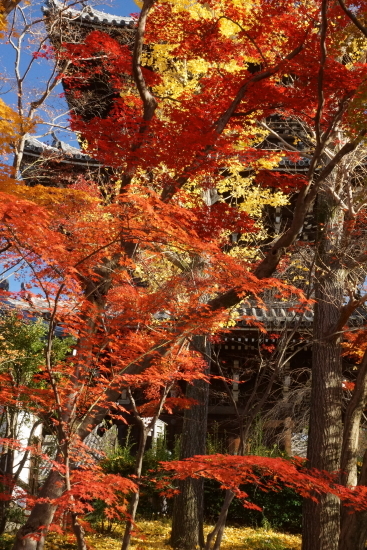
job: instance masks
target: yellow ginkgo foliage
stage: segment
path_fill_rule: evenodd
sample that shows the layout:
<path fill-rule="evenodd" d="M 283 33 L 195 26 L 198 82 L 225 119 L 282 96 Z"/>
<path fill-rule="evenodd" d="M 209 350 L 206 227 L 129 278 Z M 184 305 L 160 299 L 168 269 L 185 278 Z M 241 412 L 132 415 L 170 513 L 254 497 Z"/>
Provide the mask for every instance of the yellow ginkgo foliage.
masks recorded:
<path fill-rule="evenodd" d="M 22 136 L 32 131 L 36 122 L 20 116 L 0 98 L 0 149 L 2 154 L 11 152 L 14 145 Z"/>

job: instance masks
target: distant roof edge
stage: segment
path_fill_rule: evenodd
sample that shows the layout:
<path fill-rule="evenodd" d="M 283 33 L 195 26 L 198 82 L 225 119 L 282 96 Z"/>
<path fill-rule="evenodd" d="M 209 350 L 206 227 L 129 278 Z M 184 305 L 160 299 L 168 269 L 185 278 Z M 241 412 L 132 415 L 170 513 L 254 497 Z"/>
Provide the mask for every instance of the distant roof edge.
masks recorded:
<path fill-rule="evenodd" d="M 78 164 L 87 164 L 99 167 L 101 166 L 100 162 L 86 154 L 83 151 L 64 142 L 54 138 L 52 145 L 47 144 L 30 135 L 29 134 L 26 138 L 24 150 L 25 155 L 36 157 L 40 156 L 44 153 L 48 153 L 60 158 L 61 162 L 72 162 Z"/>
<path fill-rule="evenodd" d="M 43 8 L 43 12 L 46 14 L 57 11 L 62 11 L 65 16 L 76 20 L 86 24 L 93 24 L 123 27 L 132 27 L 136 21 L 132 17 L 112 15 L 95 9 L 89 6 L 85 7 L 81 10 L 77 10 L 70 7 L 64 2 L 57 0 L 46 0 L 45 6 Z"/>

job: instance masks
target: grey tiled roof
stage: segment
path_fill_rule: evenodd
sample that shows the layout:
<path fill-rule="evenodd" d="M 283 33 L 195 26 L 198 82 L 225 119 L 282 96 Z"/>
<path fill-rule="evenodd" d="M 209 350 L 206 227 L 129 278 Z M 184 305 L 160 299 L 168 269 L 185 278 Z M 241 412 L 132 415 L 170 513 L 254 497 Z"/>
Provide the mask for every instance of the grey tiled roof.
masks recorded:
<path fill-rule="evenodd" d="M 32 136 L 28 136 L 25 143 L 24 151 L 25 155 L 36 157 L 40 157 L 44 153 L 57 157 L 62 162 L 71 162 L 74 164 L 92 164 L 96 166 L 100 166 L 99 162 L 83 152 L 79 149 L 59 140 L 55 141 L 50 145 L 40 141 Z"/>
<path fill-rule="evenodd" d="M 311 327 L 314 319 L 314 310 L 310 309 L 301 313 L 298 311 L 295 303 L 287 302 L 278 302 L 274 301 L 265 308 L 261 308 L 257 306 L 243 305 L 239 308 L 240 318 L 237 324 L 240 326 L 248 326 L 252 319 L 263 324 L 267 327 L 271 326 L 280 328 L 289 326 L 293 328 L 297 325 L 301 328 Z M 349 319 L 348 326 L 358 326 L 367 322 L 367 308 L 361 307 L 356 310 Z"/>
<path fill-rule="evenodd" d="M 119 27 L 132 27 L 134 24 L 134 19 L 130 17 L 115 16 L 95 9 L 91 7 L 85 7 L 81 10 L 77 10 L 73 8 L 67 7 L 67 3 L 64 3 L 57 0 L 47 0 L 46 5 L 42 10 L 47 14 L 51 12 L 63 11 L 63 16 L 76 20 L 79 23 L 90 25 L 105 25 Z"/>
<path fill-rule="evenodd" d="M 242 305 L 239 311 L 241 319 L 238 324 L 247 325 L 246 318 L 253 319 L 258 322 L 264 323 L 265 326 L 272 325 L 279 326 L 279 327 L 288 325 L 293 326 L 298 323 L 302 324 L 302 326 L 309 326 L 312 324 L 314 315 L 312 310 L 306 311 L 303 313 L 299 313 L 295 311 L 295 304 L 286 302 L 273 302 L 268 305 L 267 309 L 248 305 Z"/>

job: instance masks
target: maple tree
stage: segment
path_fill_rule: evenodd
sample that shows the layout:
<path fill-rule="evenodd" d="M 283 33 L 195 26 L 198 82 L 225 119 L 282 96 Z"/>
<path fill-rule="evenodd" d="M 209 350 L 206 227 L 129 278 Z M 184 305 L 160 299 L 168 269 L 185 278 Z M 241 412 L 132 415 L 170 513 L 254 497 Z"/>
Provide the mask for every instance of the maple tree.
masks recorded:
<path fill-rule="evenodd" d="M 170 286 L 171 294 L 166 295 L 160 291 L 132 293 L 130 285 L 126 285 L 126 273 L 118 273 L 118 282 L 110 296 L 108 316 L 104 318 L 103 334 L 90 333 L 90 323 L 96 315 L 94 308 L 80 300 L 68 307 L 58 301 L 57 294 L 74 301 L 78 296 L 77 280 L 82 274 L 82 264 L 87 263 L 87 269 L 95 269 L 95 264 L 90 265 L 90 258 L 101 253 L 105 257 L 107 247 L 92 237 L 86 226 L 93 232 L 101 229 L 101 222 L 95 228 L 95 220 L 106 221 L 102 241 L 108 245 L 112 242 L 107 227 L 115 234 L 116 224 L 124 226 L 121 208 L 117 219 L 105 215 L 111 206 L 91 217 L 91 201 L 77 202 L 78 193 L 73 193 L 74 216 L 69 209 L 63 209 L 63 216 L 58 221 L 54 210 L 52 218 L 44 213 L 45 224 L 40 229 L 40 209 L 36 210 L 38 219 L 35 243 L 28 231 L 30 242 L 17 242 L 17 224 L 23 232 L 19 211 L 10 200 L 3 206 L 6 210 L 3 235 L 13 246 L 7 251 L 9 263 L 27 257 L 27 265 L 32 267 L 35 278 L 48 298 L 51 317 L 46 349 L 46 363 L 40 365 L 41 372 L 35 374 L 47 385 L 39 390 L 23 385 L 16 390 L 32 399 L 28 409 L 38 416 L 48 416 L 53 410 L 52 420 L 58 451 L 53 463 L 56 469 L 52 471 L 53 498 L 58 498 L 57 504 L 70 510 L 74 530 L 79 540 L 80 549 L 84 547 L 83 538 L 77 516 L 85 507 L 85 502 L 100 495 L 105 489 L 108 478 L 98 479 L 94 468 L 88 467 L 88 459 L 83 457 L 80 445 L 76 445 L 76 432 L 88 434 L 88 424 L 80 427 L 87 410 L 112 406 L 108 392 L 119 395 L 122 385 L 146 388 L 151 402 L 149 413 L 154 409 L 154 399 L 160 399 L 160 391 L 165 385 L 169 388 L 180 379 L 189 381 L 200 376 L 200 365 L 191 352 L 173 348 L 169 357 L 156 356 L 154 350 L 159 349 L 164 335 L 172 333 L 171 340 L 177 340 L 171 322 L 165 327 L 154 321 L 154 314 L 159 310 L 174 306 L 174 286 Z M 53 330 L 58 316 L 63 326 L 78 337 L 77 353 L 64 362 L 54 364 L 51 358 L 53 343 Z M 149 353 L 155 360 L 143 375 L 129 374 L 129 367 L 136 365 Z M 154 240 L 150 219 L 141 220 L 141 212 L 137 205 L 137 224 L 134 231 L 149 233 Z M 76 237 L 75 226 L 73 233 L 75 248 L 71 249 L 70 236 L 76 219 L 75 207 L 81 215 L 84 206 L 84 216 L 78 216 L 76 228 L 80 229 L 80 221 L 84 219 L 81 243 Z M 190 333 L 201 328 L 202 320 L 191 315 L 187 329 Z M 58 225 L 63 220 L 66 243 L 60 234 L 47 227 L 47 222 Z M 70 470 L 70 462 L 82 464 L 86 471 L 84 480 L 81 471 L 75 476 Z M 164 400 L 164 407 L 180 407 L 180 398 L 168 398 Z M 57 254 L 50 259 L 48 253 L 52 235 L 56 238 L 57 246 L 51 249 Z M 19 200 L 17 206 L 25 210 L 33 204 Z M 123 480 L 117 485 L 113 476 L 111 481 L 120 492 L 124 489 Z M 129 223 L 133 221 L 130 200 L 127 196 Z M 74 251 L 77 269 L 67 263 Z M 173 282 L 181 293 L 185 289 L 175 276 Z M 42 532 L 35 538 L 24 539 L 31 544 L 37 544 Z M 86 253 L 85 236 L 94 250 Z M 34 509 L 45 506 L 41 492 L 41 499 Z M 82 369 L 84 373 L 78 375 L 77 392 L 75 374 Z M 171 238 L 170 229 L 166 226 L 167 238 Z M 9 401 L 15 399 L 9 389 Z M 184 302 L 184 310 L 192 305 Z M 73 489 L 73 474 L 77 485 Z M 56 272 L 61 278 L 57 285 Z M 160 239 L 164 235 L 160 227 Z M 132 485 L 128 483 L 126 488 L 131 489 Z"/>
<path fill-rule="evenodd" d="M 257 297 L 266 288 L 277 287 L 283 296 L 295 290 L 273 276 L 288 249 L 296 244 L 307 213 L 316 201 L 322 215 L 318 245 L 313 394 L 311 410 L 310 465 L 329 472 L 340 468 L 338 441 L 341 425 L 341 395 L 339 334 L 352 312 L 363 302 L 354 298 L 344 307 L 344 297 L 349 284 L 346 272 L 356 270 L 364 259 L 363 252 L 357 262 L 350 247 L 356 237 L 353 227 L 365 209 L 365 192 L 355 182 L 364 155 L 365 65 L 360 58 L 365 38 L 354 34 L 351 18 L 344 4 L 294 2 L 246 4 L 237 2 L 174 3 L 145 1 L 137 21 L 133 51 L 99 31 L 92 31 L 81 44 L 62 43 L 57 55 L 68 60 L 62 71 L 66 87 L 77 97 L 96 71 L 112 74 L 111 85 L 116 94 L 108 115 L 87 120 L 77 113 L 72 117 L 72 127 L 81 134 L 84 148 L 116 173 L 106 184 L 89 182 L 64 190 L 22 187 L 4 178 L 1 237 L 4 262 L 27 262 L 49 303 L 51 318 L 45 366 L 49 400 L 57 414 L 54 421 L 60 453 L 27 522 L 18 535 L 14 548 L 39 549 L 58 504 L 70 511 L 76 533 L 80 529 L 81 495 L 73 489 L 70 462 L 76 461 L 74 445 L 113 407 L 123 385 L 138 387 L 152 381 L 159 395 L 171 374 L 193 381 L 197 375 L 195 353 L 187 347 L 192 336 L 207 337 L 229 319 L 227 311 L 248 296 Z M 329 496 L 316 505 L 311 501 L 305 524 L 304 548 L 336 549 L 339 521 L 335 496 Z M 298 191 L 291 222 L 280 237 L 264 247 L 261 219 L 262 206 L 284 204 L 290 188 Z M 274 115 L 297 120 L 301 128 L 294 141 L 274 150 L 259 148 L 270 128 L 263 120 Z M 78 339 L 76 357 L 58 365 L 51 365 L 52 330 L 58 321 Z M 284 155 L 295 163 L 302 157 L 310 158 L 309 169 L 303 177 L 274 170 Z M 243 244 L 224 251 L 229 233 L 241 233 Z M 165 323 L 153 321 L 157 311 L 169 311 L 169 319 Z M 321 441 L 316 429 L 322 418 L 325 436 Z M 149 285 L 139 287 L 134 280 L 135 273 Z M 60 305 L 60 297 L 72 304 L 69 310 Z M 98 69 L 87 60 L 99 55 Z M 221 192 L 228 202 L 212 200 Z M 352 254 L 353 266 L 346 263 Z"/>

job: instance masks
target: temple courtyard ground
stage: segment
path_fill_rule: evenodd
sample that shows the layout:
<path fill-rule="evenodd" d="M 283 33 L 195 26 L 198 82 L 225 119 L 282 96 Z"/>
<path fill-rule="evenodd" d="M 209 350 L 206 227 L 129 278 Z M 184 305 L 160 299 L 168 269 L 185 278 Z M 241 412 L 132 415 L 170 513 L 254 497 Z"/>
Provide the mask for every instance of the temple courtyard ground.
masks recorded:
<path fill-rule="evenodd" d="M 246 527 L 236 527 L 230 526 L 226 528 L 221 550 L 301 550 L 301 540 L 299 536 L 277 532 L 270 529 L 253 529 Z M 164 521 L 139 521 L 137 530 L 131 546 L 131 550 L 170 550 L 169 541 L 170 522 Z M 97 533 L 89 534 L 87 538 L 91 550 L 121 550 L 121 537 L 117 531 L 110 536 Z M 76 546 L 72 536 L 64 536 L 50 535 L 45 546 L 45 550 L 75 550 Z M 3 540 L 5 545 L 4 550 L 11 549 L 12 538 L 9 534 Z M 205 530 L 209 532 L 209 526 Z"/>

